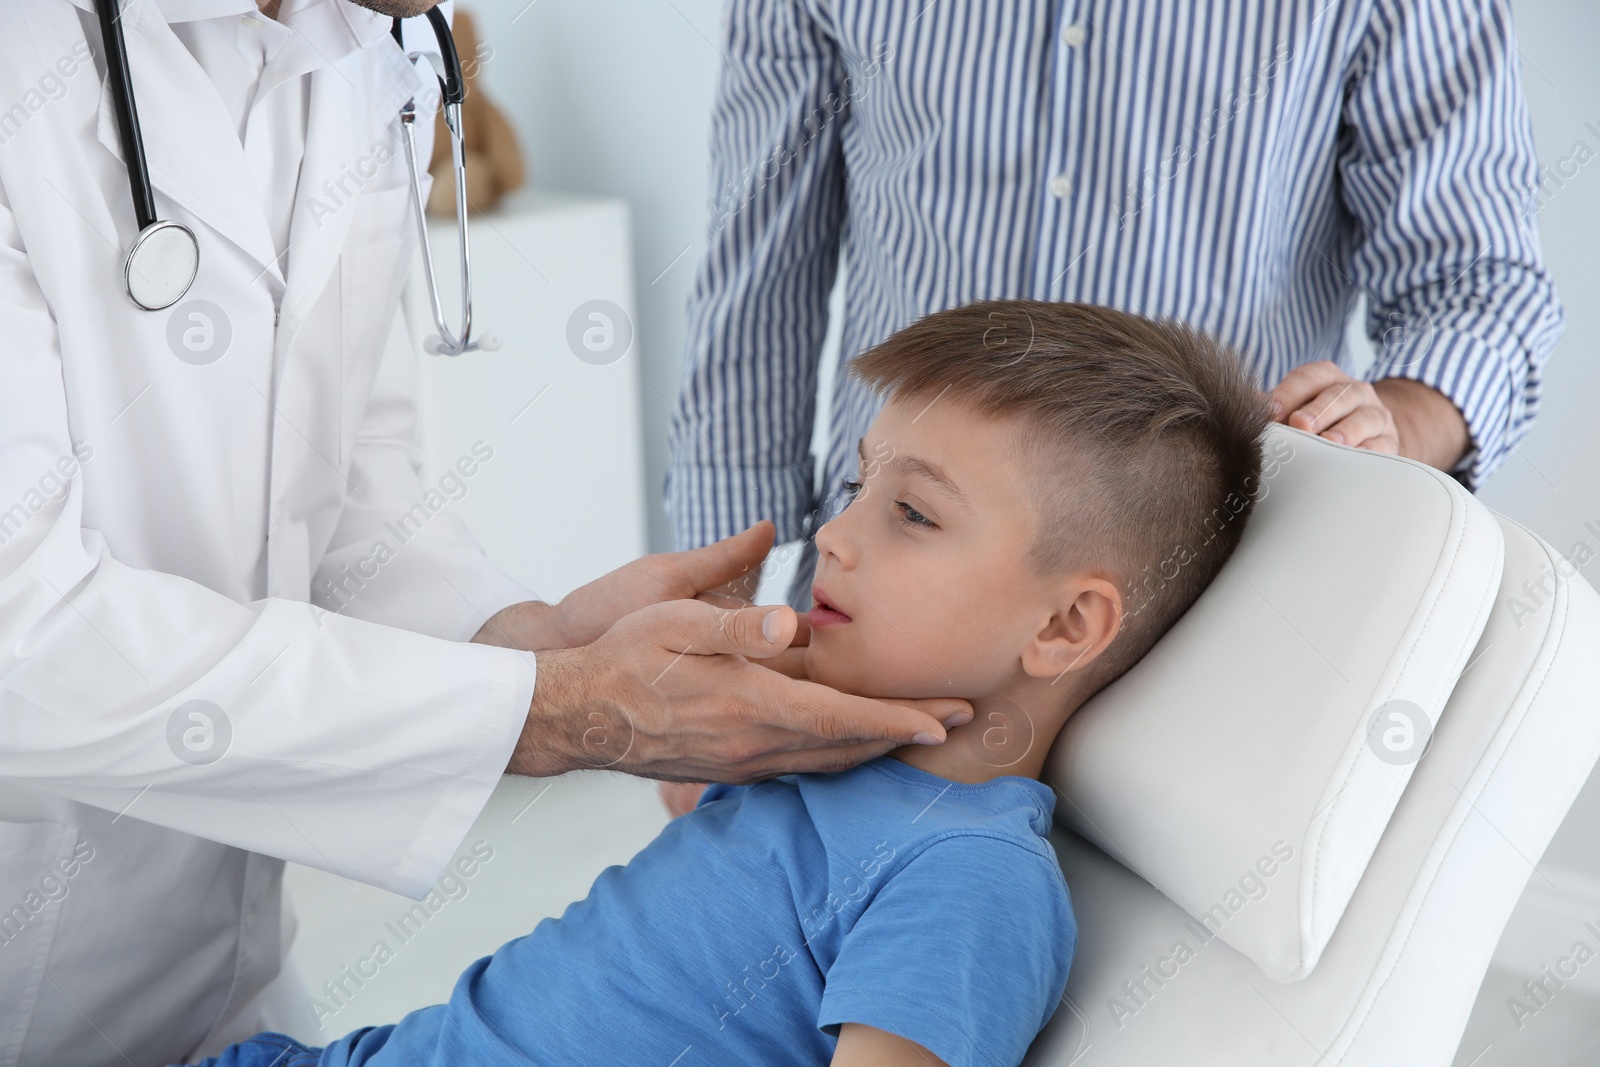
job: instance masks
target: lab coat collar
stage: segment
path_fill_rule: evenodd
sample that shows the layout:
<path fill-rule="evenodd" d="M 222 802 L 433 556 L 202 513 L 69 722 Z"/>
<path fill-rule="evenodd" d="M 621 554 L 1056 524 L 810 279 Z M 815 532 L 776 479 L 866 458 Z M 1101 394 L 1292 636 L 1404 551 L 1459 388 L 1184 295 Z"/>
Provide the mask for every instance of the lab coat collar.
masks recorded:
<path fill-rule="evenodd" d="M 283 270 L 237 132 L 206 74 L 167 23 L 167 9 L 196 19 L 251 11 L 250 0 L 133 0 L 123 8 L 122 23 L 152 186 L 249 255 L 286 295 Z M 370 145 L 423 83 L 397 47 L 382 49 L 369 70 L 350 60 L 355 52 L 387 35 L 392 20 L 343 0 L 288 1 L 285 16 L 298 32 L 311 36 L 330 61 L 312 73 L 309 128 L 287 259 L 309 281 L 323 282 L 349 223 L 348 212 L 340 212 L 315 229 L 302 226 L 308 177 L 337 172 L 354 146 Z M 124 163 L 110 79 L 102 84 L 96 136 L 103 147 Z M 71 0 L 79 8 L 92 11 L 92 0 Z"/>
<path fill-rule="evenodd" d="M 347 0 L 283 0 L 278 20 L 306 32 L 314 25 L 326 35 L 319 34 L 319 44 L 326 40 L 335 50 L 329 53 L 330 59 L 335 60 L 357 48 L 364 47 L 391 30 L 392 19 Z M 255 0 L 122 0 L 125 29 L 144 18 L 157 17 L 167 24 L 251 13 L 260 10 Z M 94 0 L 70 0 L 79 9 L 94 13 Z M 335 28 L 339 33 L 327 33 Z"/>
<path fill-rule="evenodd" d="M 289 239 L 288 286 L 281 306 L 280 343 L 291 340 L 305 313 L 316 300 L 339 257 L 354 214 L 340 203 L 332 213 L 312 209 L 311 198 L 325 196 L 324 186 L 375 153 L 380 142 L 403 159 L 399 113 L 408 100 L 418 99 L 420 121 L 433 121 L 422 108 L 426 84 L 421 73 L 396 46 L 374 48 L 369 54 L 369 65 L 359 74 L 328 65 L 313 72 L 310 93 L 309 123 Z"/>

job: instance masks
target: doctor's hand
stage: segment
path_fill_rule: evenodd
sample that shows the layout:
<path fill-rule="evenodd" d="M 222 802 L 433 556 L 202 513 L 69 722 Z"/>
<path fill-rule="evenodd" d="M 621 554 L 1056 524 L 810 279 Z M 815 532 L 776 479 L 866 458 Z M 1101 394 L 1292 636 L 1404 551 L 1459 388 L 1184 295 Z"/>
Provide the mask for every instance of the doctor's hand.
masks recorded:
<path fill-rule="evenodd" d="M 651 606 L 626 616 L 591 645 L 541 652 L 529 715 L 506 771 L 515 775 L 550 776 L 581 768 L 602 768 L 671 781 L 748 783 L 790 772 L 843 770 L 908 743 L 941 743 L 946 736 L 941 721 L 956 726 L 971 719 L 970 703 L 957 699 L 882 701 L 841 693 L 816 683 L 794 679 L 755 663 L 788 649 L 797 629 L 797 616 L 788 606 L 723 610 L 698 601 L 676 600 Z"/>
<path fill-rule="evenodd" d="M 788 648 L 773 656 L 752 661 L 793 679 L 807 680 L 805 660 L 811 630 L 808 617 L 797 614 L 797 630 Z M 683 815 L 695 808 L 709 783 L 702 782 L 659 781 L 658 793 L 671 818 Z"/>
<path fill-rule="evenodd" d="M 737 534 L 695 550 L 648 555 L 623 566 L 571 592 L 556 605 L 532 601 L 511 605 L 490 618 L 473 638 L 474 642 L 533 651 L 581 646 L 595 641 L 625 615 L 645 607 L 668 600 L 697 598 L 728 607 L 736 602 L 713 591 L 739 581 L 743 576 L 756 576 L 773 543 L 776 527 L 764 520 Z"/>

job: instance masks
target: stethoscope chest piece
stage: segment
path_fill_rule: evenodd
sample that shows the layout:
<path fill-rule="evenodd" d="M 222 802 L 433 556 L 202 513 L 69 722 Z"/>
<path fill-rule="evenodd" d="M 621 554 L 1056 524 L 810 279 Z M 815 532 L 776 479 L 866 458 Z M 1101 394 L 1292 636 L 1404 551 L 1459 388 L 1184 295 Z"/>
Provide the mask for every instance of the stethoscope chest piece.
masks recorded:
<path fill-rule="evenodd" d="M 94 0 L 106 55 L 107 78 L 111 86 L 138 234 L 124 261 L 124 290 L 135 305 L 148 312 L 171 307 L 188 292 L 198 272 L 199 248 L 194 232 L 180 223 L 157 219 L 120 16 L 123 0 Z M 425 12 L 438 44 L 444 74 L 440 78 L 441 104 L 450 133 L 455 182 L 461 289 L 461 327 L 453 333 L 445 322 L 434 271 L 421 190 L 421 165 L 414 140 L 415 100 L 408 101 L 400 115 L 410 179 L 413 214 L 421 241 L 427 291 L 438 334 L 427 342 L 428 351 L 449 355 L 499 348 L 499 339 L 491 334 L 479 341 L 472 339 L 472 315 L 470 254 L 468 237 L 464 139 L 461 112 L 465 91 L 464 75 L 445 16 L 435 7 Z M 396 16 L 391 23 L 392 38 L 403 47 L 402 19 Z M 421 53 L 406 53 L 410 60 Z"/>
<path fill-rule="evenodd" d="M 197 273 L 199 255 L 197 239 L 191 230 L 177 222 L 162 219 L 145 227 L 136 238 L 125 259 L 124 274 L 125 291 L 132 301 L 143 310 L 158 311 L 173 305 L 188 291 Z"/>

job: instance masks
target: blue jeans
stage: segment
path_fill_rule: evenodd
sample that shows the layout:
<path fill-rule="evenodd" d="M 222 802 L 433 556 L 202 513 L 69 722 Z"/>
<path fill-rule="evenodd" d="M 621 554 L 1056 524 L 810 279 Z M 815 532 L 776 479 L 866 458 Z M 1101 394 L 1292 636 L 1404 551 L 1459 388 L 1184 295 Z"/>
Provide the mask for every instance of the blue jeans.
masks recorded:
<path fill-rule="evenodd" d="M 321 1057 L 322 1049 L 310 1048 L 283 1034 L 271 1032 L 264 1032 L 229 1046 L 218 1056 L 204 1059 L 197 1067 L 316 1067 Z"/>

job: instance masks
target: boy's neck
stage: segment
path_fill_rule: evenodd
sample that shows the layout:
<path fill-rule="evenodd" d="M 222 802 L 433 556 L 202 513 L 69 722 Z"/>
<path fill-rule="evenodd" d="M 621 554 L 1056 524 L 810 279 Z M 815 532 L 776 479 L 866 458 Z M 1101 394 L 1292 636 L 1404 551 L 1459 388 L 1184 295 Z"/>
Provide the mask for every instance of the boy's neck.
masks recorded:
<path fill-rule="evenodd" d="M 948 730 L 943 745 L 906 745 L 888 752 L 889 756 L 926 772 L 953 781 L 974 784 L 1005 776 L 1040 778 L 1048 754 L 1060 730 L 1080 702 L 1075 697 L 1066 702 L 1042 700 L 1036 696 L 1025 703 L 1002 698 L 974 699 L 974 721 Z"/>

